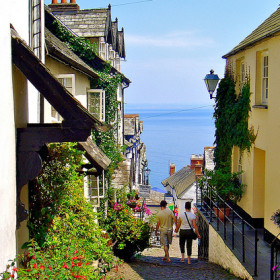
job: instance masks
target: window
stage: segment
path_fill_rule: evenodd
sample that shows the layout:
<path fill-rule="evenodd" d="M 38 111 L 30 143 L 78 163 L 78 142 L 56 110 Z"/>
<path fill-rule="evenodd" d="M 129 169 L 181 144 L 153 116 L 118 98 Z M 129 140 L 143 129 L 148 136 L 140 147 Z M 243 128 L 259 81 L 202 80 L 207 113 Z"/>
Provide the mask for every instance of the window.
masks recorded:
<path fill-rule="evenodd" d="M 73 74 L 60 74 L 58 75 L 57 76 L 57 77 L 59 81 L 68 91 L 74 95 L 75 95 L 75 75 Z"/>
<path fill-rule="evenodd" d="M 87 176 L 88 192 L 87 198 L 96 206 L 99 206 L 100 198 L 104 198 L 105 192 L 105 181 L 104 170 L 102 174 L 102 175 L 98 177 L 97 177 L 93 175 L 89 175 Z"/>
<path fill-rule="evenodd" d="M 268 57 L 267 53 L 264 53 L 262 57 L 262 104 L 267 104 L 268 98 Z"/>
<path fill-rule="evenodd" d="M 245 63 L 243 62 L 241 62 L 240 69 L 240 82 L 241 88 L 240 86 L 241 90 L 244 85 L 246 81 L 245 77 L 246 79 L 245 67 Z"/>
<path fill-rule="evenodd" d="M 30 20 L 30 44 L 33 51 L 38 58 L 41 59 L 42 53 L 41 55 L 42 45 L 41 35 L 42 37 L 41 28 L 41 0 L 31 0 L 30 3 L 31 7 Z"/>
<path fill-rule="evenodd" d="M 109 49 L 109 61 L 110 61 L 112 66 L 114 67 L 115 65 L 115 52 L 112 48 L 111 46 Z"/>
<path fill-rule="evenodd" d="M 73 74 L 60 74 L 56 76 L 58 80 L 68 91 L 74 95 L 75 93 L 75 75 Z M 62 118 L 58 113 L 52 106 L 51 109 L 51 116 L 53 120 L 53 121 L 58 122 L 62 121 Z"/>
<path fill-rule="evenodd" d="M 87 95 L 88 93 L 88 106 L 87 104 L 88 111 L 98 119 L 104 122 L 105 120 L 105 91 L 100 89 L 89 89 Z"/>
<path fill-rule="evenodd" d="M 93 205 L 98 207 L 99 205 L 99 187 L 99 178 L 94 176 L 95 175 L 89 175 L 87 176 L 88 190 L 88 194 L 87 198 L 93 203 Z"/>
<path fill-rule="evenodd" d="M 266 109 L 268 108 L 269 84 L 269 63 L 268 50 L 264 50 L 262 51 L 258 51 L 256 54 L 256 71 L 255 98 L 255 105 L 253 105 L 253 108 L 257 108 Z"/>
<path fill-rule="evenodd" d="M 106 44 L 105 42 L 104 42 L 100 42 L 100 48 L 99 53 L 100 57 L 104 59 L 105 60 L 107 60 Z"/>
<path fill-rule="evenodd" d="M 115 63 L 115 67 L 119 72 L 120 70 L 120 58 L 118 54 L 116 54 Z"/>

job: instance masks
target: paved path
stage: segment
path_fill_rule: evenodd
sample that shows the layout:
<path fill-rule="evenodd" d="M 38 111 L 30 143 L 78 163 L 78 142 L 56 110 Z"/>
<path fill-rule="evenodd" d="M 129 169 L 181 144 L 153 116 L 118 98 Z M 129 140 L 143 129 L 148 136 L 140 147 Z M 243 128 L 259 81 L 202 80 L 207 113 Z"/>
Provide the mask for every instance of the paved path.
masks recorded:
<path fill-rule="evenodd" d="M 186 260 L 184 264 L 180 262 L 181 255 L 179 249 L 179 238 L 175 236 L 170 251 L 171 263 L 162 262 L 163 253 L 163 249 L 153 248 L 147 249 L 139 256 L 129 263 L 125 263 L 118 268 L 117 272 L 115 268 L 108 274 L 106 279 L 140 280 L 162 280 L 166 279 L 171 280 L 189 280 L 187 279 L 194 280 L 237 280 L 238 278 L 230 274 L 219 266 L 209 263 L 205 261 L 197 260 L 197 246 L 194 242 L 193 247 L 192 265 L 188 265 Z"/>

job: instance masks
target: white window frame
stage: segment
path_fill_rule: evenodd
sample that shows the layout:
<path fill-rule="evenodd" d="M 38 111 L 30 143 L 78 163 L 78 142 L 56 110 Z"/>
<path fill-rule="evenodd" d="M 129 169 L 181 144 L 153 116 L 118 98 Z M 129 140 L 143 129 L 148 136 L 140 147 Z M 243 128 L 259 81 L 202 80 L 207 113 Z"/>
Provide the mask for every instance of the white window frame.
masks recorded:
<path fill-rule="evenodd" d="M 115 52 L 110 45 L 109 50 L 109 54 L 108 52 L 109 60 L 110 61 L 112 66 L 115 67 Z"/>
<path fill-rule="evenodd" d="M 94 175 L 88 175 L 87 178 L 87 183 L 88 191 L 87 196 L 86 198 L 91 202 L 93 206 L 98 207 L 100 206 L 99 188 L 98 185 L 99 187 L 99 177 L 95 177 Z M 97 195 L 92 195 L 92 187 L 90 187 L 90 182 L 89 184 L 91 176 L 94 176 L 96 179 L 97 188 L 96 189 Z"/>
<path fill-rule="evenodd" d="M 115 67 L 119 72 L 120 70 L 120 58 L 118 54 L 119 53 L 116 53 L 115 58 Z"/>
<path fill-rule="evenodd" d="M 90 94 L 93 93 L 99 93 L 99 102 L 100 109 L 99 116 L 97 116 L 98 119 L 103 122 L 105 121 L 105 112 L 106 114 L 105 105 L 105 91 L 101 89 L 91 89 L 87 90 L 87 108 L 91 113 L 90 108 L 90 100 L 89 102 Z M 95 115 L 97 114 L 92 114 Z"/>
<path fill-rule="evenodd" d="M 269 61 L 268 52 L 264 52 L 261 56 L 261 65 L 262 69 L 261 84 L 262 100 L 262 104 L 267 105 L 268 101 L 269 87 L 269 78 L 268 74 L 269 68 Z"/>
<path fill-rule="evenodd" d="M 55 77 L 57 77 L 57 79 L 67 79 L 71 78 L 72 82 L 72 91 L 69 92 L 74 96 L 75 96 L 75 74 L 59 74 Z"/>
<path fill-rule="evenodd" d="M 240 64 L 240 78 L 241 90 L 244 85 L 246 81 L 246 77 L 245 64 L 243 60 Z"/>
<path fill-rule="evenodd" d="M 106 43 L 102 41 L 100 41 L 99 46 L 99 56 L 105 60 L 107 60 L 107 50 Z"/>
<path fill-rule="evenodd" d="M 59 74 L 55 76 L 57 77 L 55 78 L 60 79 L 67 79 L 71 78 L 72 82 L 71 92 L 74 96 L 75 90 L 75 74 Z M 57 123 L 57 122 L 61 122 L 63 118 L 62 118 L 56 110 L 51 105 L 51 116 L 52 122 Z"/>

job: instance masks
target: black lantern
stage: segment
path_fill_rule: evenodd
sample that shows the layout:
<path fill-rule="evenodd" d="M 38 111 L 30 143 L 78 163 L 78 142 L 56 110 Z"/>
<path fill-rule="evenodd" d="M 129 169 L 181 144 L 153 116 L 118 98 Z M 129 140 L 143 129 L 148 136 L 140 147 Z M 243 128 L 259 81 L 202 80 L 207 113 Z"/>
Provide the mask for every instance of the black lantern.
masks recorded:
<path fill-rule="evenodd" d="M 146 177 L 146 185 L 149 185 L 149 175 L 151 171 L 148 167 L 145 169 Z"/>
<path fill-rule="evenodd" d="M 212 70 L 214 69 L 210 70 L 210 74 L 207 74 L 204 79 L 207 89 L 210 95 L 210 99 L 215 98 L 213 95 L 213 94 L 220 79 L 219 79 L 218 75 L 214 74 L 214 70 Z"/>

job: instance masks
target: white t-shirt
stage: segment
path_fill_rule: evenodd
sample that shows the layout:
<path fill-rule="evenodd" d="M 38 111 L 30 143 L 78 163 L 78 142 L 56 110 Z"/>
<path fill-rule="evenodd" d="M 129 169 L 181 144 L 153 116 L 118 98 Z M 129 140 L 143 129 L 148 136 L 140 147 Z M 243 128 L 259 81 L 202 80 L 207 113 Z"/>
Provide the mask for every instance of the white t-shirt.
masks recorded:
<path fill-rule="evenodd" d="M 193 227 L 193 220 L 197 219 L 196 218 L 196 215 L 191 212 L 184 212 L 180 214 L 179 213 L 179 217 L 181 220 L 181 225 L 180 229 L 190 229 L 189 222 L 192 227 Z M 188 222 L 186 218 L 185 213 L 186 213 L 188 217 L 189 223 Z"/>

